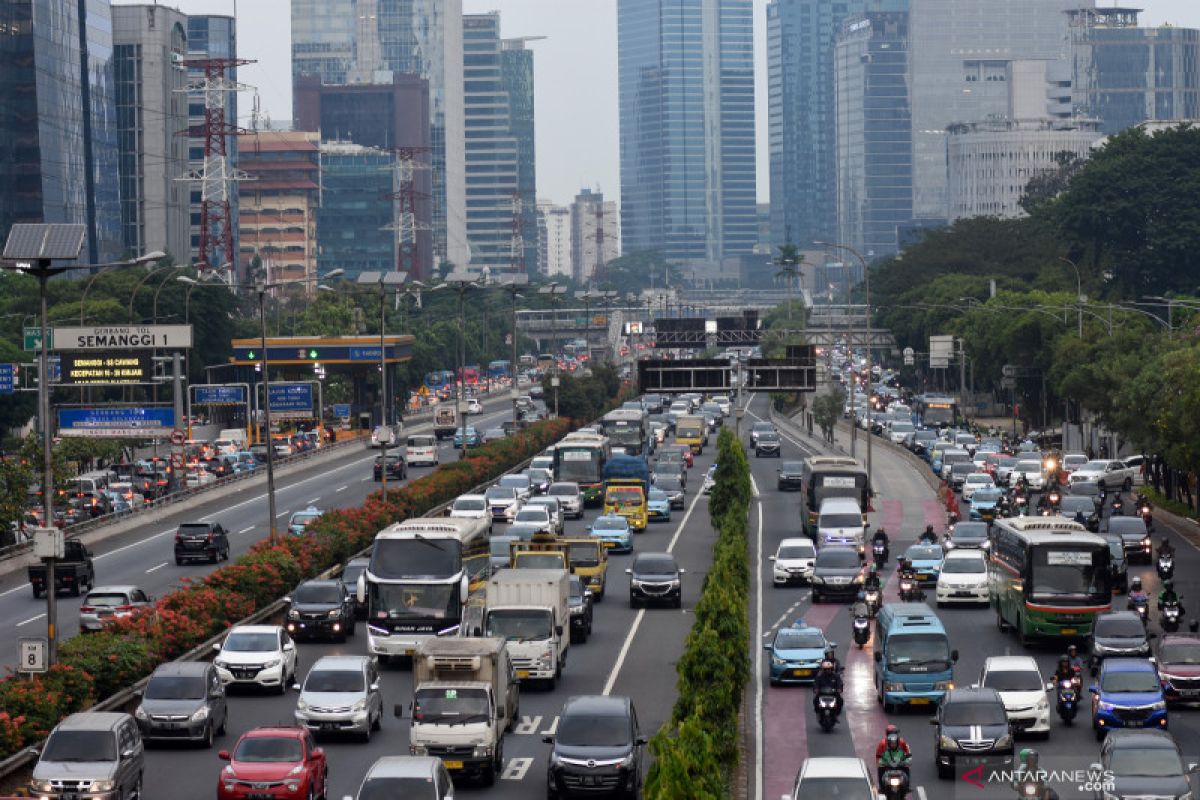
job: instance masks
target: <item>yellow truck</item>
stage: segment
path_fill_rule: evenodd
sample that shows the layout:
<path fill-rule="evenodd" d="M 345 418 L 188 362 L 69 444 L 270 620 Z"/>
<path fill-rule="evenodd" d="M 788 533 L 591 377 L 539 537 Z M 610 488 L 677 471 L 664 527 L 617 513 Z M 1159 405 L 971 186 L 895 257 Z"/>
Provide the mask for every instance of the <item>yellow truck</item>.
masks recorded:
<path fill-rule="evenodd" d="M 604 502 L 604 513 L 622 516 L 628 520 L 631 529 L 636 532 L 641 532 L 646 529 L 648 521 L 648 507 L 645 483 L 638 479 L 609 479 L 606 483 Z"/>
<path fill-rule="evenodd" d="M 702 454 L 705 437 L 707 422 L 703 416 L 696 415 L 680 416 L 676 421 L 675 438 L 675 443 L 679 445 L 686 445 L 696 454 Z"/>
<path fill-rule="evenodd" d="M 515 541 L 510 543 L 511 563 L 512 568 L 563 568 L 580 577 L 585 587 L 591 590 L 596 600 L 601 600 L 605 594 L 608 564 L 607 550 L 602 541 L 594 537 L 562 538 L 536 536 L 532 541 Z"/>

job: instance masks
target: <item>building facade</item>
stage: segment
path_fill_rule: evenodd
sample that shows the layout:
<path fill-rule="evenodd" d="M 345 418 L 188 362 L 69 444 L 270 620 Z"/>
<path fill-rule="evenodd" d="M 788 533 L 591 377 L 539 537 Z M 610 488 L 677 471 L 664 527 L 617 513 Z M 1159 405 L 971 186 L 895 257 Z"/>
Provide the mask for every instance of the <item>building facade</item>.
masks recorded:
<path fill-rule="evenodd" d="M 398 241 L 393 230 L 396 214 L 396 184 L 395 155 L 386 150 L 345 142 L 323 142 L 320 147 L 320 205 L 317 211 L 317 269 L 321 274 L 337 268 L 344 269 L 346 279 L 353 281 L 364 271 L 386 272 L 397 269 Z"/>
<path fill-rule="evenodd" d="M 546 200 L 539 200 L 537 205 L 538 245 L 538 273 L 545 277 L 572 277 L 571 218 L 571 207 L 558 205 Z"/>
<path fill-rule="evenodd" d="M 540 242 L 540 230 L 537 223 L 536 143 L 534 80 L 534 54 L 526 45 L 526 39 L 502 39 L 501 61 L 503 84 L 507 94 L 510 131 L 515 141 L 517 158 L 516 195 L 520 202 L 519 213 L 520 255 L 524 273 L 533 274 L 537 271 Z"/>
<path fill-rule="evenodd" d="M 609 262 L 620 256 L 622 238 L 619 219 L 615 201 L 605 201 L 603 194 L 584 188 L 575 198 L 570 208 L 571 237 L 571 275 L 577 282 L 586 283 L 603 274 L 604 269 Z"/>
<path fill-rule="evenodd" d="M 295 129 L 320 133 L 322 140 L 347 142 L 390 152 L 396 156 L 397 182 L 394 227 L 400 257 L 392 268 L 405 272 L 413 279 L 426 280 L 433 272 L 433 208 L 428 81 L 420 76 L 394 73 L 390 82 L 351 84 L 324 84 L 317 75 L 299 76 L 293 83 Z"/>
<path fill-rule="evenodd" d="M 181 179 L 187 170 L 187 130 L 188 124 L 185 57 L 187 53 L 186 16 L 164 5 L 113 6 L 115 93 L 123 247 L 129 253 L 140 254 L 163 249 L 179 263 L 189 263 L 191 250 L 189 190 Z"/>
<path fill-rule="evenodd" d="M 1184 120 L 1200 118 L 1200 30 L 1167 26 L 1155 28 L 1138 27 L 1138 9 L 1122 7 L 1076 10 L 1070 16 L 1075 111 L 1080 115 L 1100 120 L 1103 133 L 1113 134 L 1147 120 Z"/>
<path fill-rule="evenodd" d="M 627 251 L 656 250 L 669 258 L 717 262 L 726 257 L 752 253 L 757 238 L 755 168 L 752 1 L 748 0 L 617 0 L 622 227 Z"/>
<path fill-rule="evenodd" d="M 239 145 L 240 165 L 250 178 L 239 183 L 240 205 L 240 272 L 252 281 L 262 277 L 271 282 L 308 280 L 301 291 L 310 294 L 314 292 L 317 263 L 317 212 L 320 202 L 320 147 L 318 134 L 312 132 L 263 130 L 241 135 Z"/>
<path fill-rule="evenodd" d="M 464 267 L 471 258 L 466 233 L 465 125 L 464 121 L 462 11 L 461 0 L 291 0 L 292 62 L 293 78 L 310 74 L 326 84 L 367 83 L 392 83 L 394 74 L 416 74 L 428 81 L 432 175 L 433 261 L 438 264 L 447 260 Z"/>
<path fill-rule="evenodd" d="M 874 12 L 844 20 L 836 41 L 834 57 L 836 165 L 837 241 L 853 246 L 866 256 L 882 257 L 896 253 L 898 247 L 897 230 L 912 217 L 912 156 L 911 115 L 907 78 L 908 38 L 908 14 L 903 12 Z"/>
<path fill-rule="evenodd" d="M 93 264 L 120 258 L 124 253 L 121 238 L 119 187 L 116 179 L 118 161 L 116 131 L 111 10 L 107 2 L 60 2 L 56 0 L 0 0 L 0 59 L 0 186 L 0 238 L 17 222 L 84 224 L 87 234 L 81 259 Z"/>

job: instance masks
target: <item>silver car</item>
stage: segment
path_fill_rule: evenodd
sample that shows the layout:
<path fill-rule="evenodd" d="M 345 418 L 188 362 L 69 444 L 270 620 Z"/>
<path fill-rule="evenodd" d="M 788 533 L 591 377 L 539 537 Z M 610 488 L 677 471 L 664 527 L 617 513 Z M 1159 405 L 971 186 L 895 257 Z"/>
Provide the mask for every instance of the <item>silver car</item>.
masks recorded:
<path fill-rule="evenodd" d="M 214 735 L 225 733 L 228 713 L 224 686 L 211 662 L 171 662 L 161 665 L 155 670 L 145 688 L 139 694 L 143 698 L 133 714 L 144 739 L 183 740 L 202 743 L 208 747 L 212 747 Z"/>
<path fill-rule="evenodd" d="M 558 499 L 565 515 L 570 515 L 577 519 L 582 518 L 584 513 L 583 498 L 578 484 L 574 482 L 556 482 L 550 486 L 547 495 Z"/>
<path fill-rule="evenodd" d="M 29 788 L 32 796 L 54 800 L 131 800 L 142 797 L 142 777 L 144 769 L 144 746 L 137 726 L 129 714 L 83 712 L 70 715 L 55 727 L 38 753 L 38 761 L 34 768 Z"/>
<path fill-rule="evenodd" d="M 430 756 L 386 756 L 379 759 L 370 767 L 355 797 L 346 796 L 345 800 L 367 800 L 371 798 L 399 796 L 398 790 L 402 788 L 404 797 L 413 800 L 454 800 L 454 786 L 441 758 Z"/>
<path fill-rule="evenodd" d="M 139 587 L 131 585 L 98 586 L 90 590 L 81 605 L 79 623 L 81 630 L 87 632 L 102 630 L 105 624 L 115 619 L 131 616 L 138 609 L 152 606 L 155 600 Z"/>
<path fill-rule="evenodd" d="M 355 733 L 369 742 L 372 732 L 380 729 L 383 712 L 382 697 L 377 663 L 374 658 L 366 656 L 324 656 L 315 663 L 302 685 L 297 687 L 300 694 L 294 714 L 297 723 L 316 733 Z"/>

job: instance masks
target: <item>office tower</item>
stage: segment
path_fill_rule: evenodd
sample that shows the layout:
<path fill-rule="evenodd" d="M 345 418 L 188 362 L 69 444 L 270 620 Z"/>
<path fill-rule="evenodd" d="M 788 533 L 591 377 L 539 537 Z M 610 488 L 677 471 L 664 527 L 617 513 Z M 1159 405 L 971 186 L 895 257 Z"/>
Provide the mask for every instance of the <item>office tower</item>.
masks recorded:
<path fill-rule="evenodd" d="M 188 125 L 185 58 L 187 53 L 186 15 L 168 7 L 149 5 L 112 6 L 114 54 L 116 117 L 118 138 L 122 241 L 126 252 L 139 254 L 163 249 L 179 263 L 189 263 L 191 254 L 189 188 L 181 179 L 187 170 Z"/>
<path fill-rule="evenodd" d="M 83 224 L 87 232 L 82 259 L 90 263 L 115 260 L 123 255 L 118 181 L 114 180 L 118 165 L 112 57 L 112 20 L 108 2 L 62 2 L 58 0 L 0 0 L 0 90 L 0 221 L 0 237 L 6 237 L 12 224 L 25 222 Z"/>
<path fill-rule="evenodd" d="M 603 194 L 584 188 L 575 198 L 570 209 L 571 231 L 571 274 L 576 281 L 584 283 L 603 276 L 605 266 L 621 254 L 621 231 L 619 225 L 615 201 L 605 201 Z"/>
<path fill-rule="evenodd" d="M 1112 8 L 1079 9 L 1070 14 L 1075 105 L 1077 114 L 1100 120 L 1103 133 L 1112 134 L 1145 121 L 1200 119 L 1200 30 L 1167 26 L 1155 28 L 1138 27 L 1138 9 Z"/>
<path fill-rule="evenodd" d="M 1058 60 L 1067 58 L 1070 48 L 1067 10 L 1095 6 L 1090 0 L 911 0 L 909 27 L 909 68 L 913 137 L 913 211 L 915 219 L 944 220 L 949 216 L 947 184 L 947 128 L 956 123 L 970 123 L 1008 114 L 1009 96 L 1005 83 L 1009 62 L 1020 60 Z"/>
<path fill-rule="evenodd" d="M 560 206 L 546 200 L 538 200 L 537 213 L 539 235 L 538 242 L 538 271 L 540 275 L 551 278 L 572 276 L 571 219 L 571 209 L 567 206 Z"/>
<path fill-rule="evenodd" d="M 516 143 L 517 165 L 516 197 L 520 199 L 519 218 L 519 234 L 523 242 L 520 253 L 524 271 L 531 274 L 537 271 L 540 229 L 537 224 L 534 71 L 534 53 L 526 47 L 526 38 L 502 39 L 502 71 L 503 85 L 507 94 L 510 131 Z"/>
<path fill-rule="evenodd" d="M 878 258 L 897 251 L 897 229 L 912 218 L 912 158 L 911 113 L 906 79 L 908 51 L 908 14 L 903 12 L 874 12 L 845 19 L 836 39 L 834 67 L 837 199 L 837 240 Z"/>
<path fill-rule="evenodd" d="M 393 167 L 396 157 L 388 151 L 346 142 L 323 142 L 320 147 L 321 188 L 320 205 L 317 211 L 317 270 L 322 273 L 338 268 L 345 270 L 347 279 L 353 281 L 364 271 L 390 271 L 396 269 L 398 250 L 396 237 L 391 229 L 395 219 L 396 171 Z"/>
<path fill-rule="evenodd" d="M 438 264 L 447 260 L 465 267 L 471 258 L 466 236 L 465 138 L 463 96 L 463 39 L 461 0 L 292 0 L 292 77 L 317 76 L 323 84 L 392 83 L 394 74 L 418 75 L 428 81 L 432 179 L 433 261 Z M 392 147 L 412 147 L 415 142 L 396 142 Z"/>
<path fill-rule="evenodd" d="M 755 169 L 752 0 L 617 0 L 622 227 L 625 251 L 658 251 L 670 259 L 717 262 L 725 258 L 751 254 L 757 239 Z"/>

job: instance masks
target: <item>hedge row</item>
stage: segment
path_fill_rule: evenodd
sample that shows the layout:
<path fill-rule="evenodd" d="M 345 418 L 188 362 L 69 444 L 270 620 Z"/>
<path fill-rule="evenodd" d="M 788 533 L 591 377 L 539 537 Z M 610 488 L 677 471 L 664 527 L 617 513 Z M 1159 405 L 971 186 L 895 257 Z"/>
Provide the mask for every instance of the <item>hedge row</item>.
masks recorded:
<path fill-rule="evenodd" d="M 378 530 L 392 523 L 420 515 L 486 481 L 492 480 L 562 437 L 572 426 L 566 419 L 543 421 L 507 438 L 474 449 L 466 459 L 447 463 L 403 488 L 388 491 L 386 502 L 378 492 L 369 497 L 360 508 L 329 511 L 311 525 L 305 537 L 286 536 L 274 546 L 265 540 L 254 545 L 248 553 L 199 580 L 181 579 L 185 587 L 160 598 L 152 611 L 114 623 L 99 633 L 72 637 L 59 648 L 59 663 L 47 673 L 29 680 L 10 675 L 0 681 L 0 759 L 44 738 L 59 720 L 138 682 L 162 663 L 173 660 L 288 593 L 298 583 L 339 564 L 369 546 Z"/>
<path fill-rule="evenodd" d="M 749 506 L 752 495 L 749 467 L 744 450 L 732 430 L 723 428 L 718 439 L 718 465 L 709 504 L 711 523 L 718 533 L 712 564 L 695 610 L 695 620 L 677 666 L 678 692 L 671 719 L 649 742 L 655 761 L 648 775 L 645 793 L 647 800 L 703 800 L 729 797 L 730 776 L 737 764 L 740 744 L 738 718 L 744 691 L 750 676 L 748 607 L 750 570 L 747 540 Z"/>

